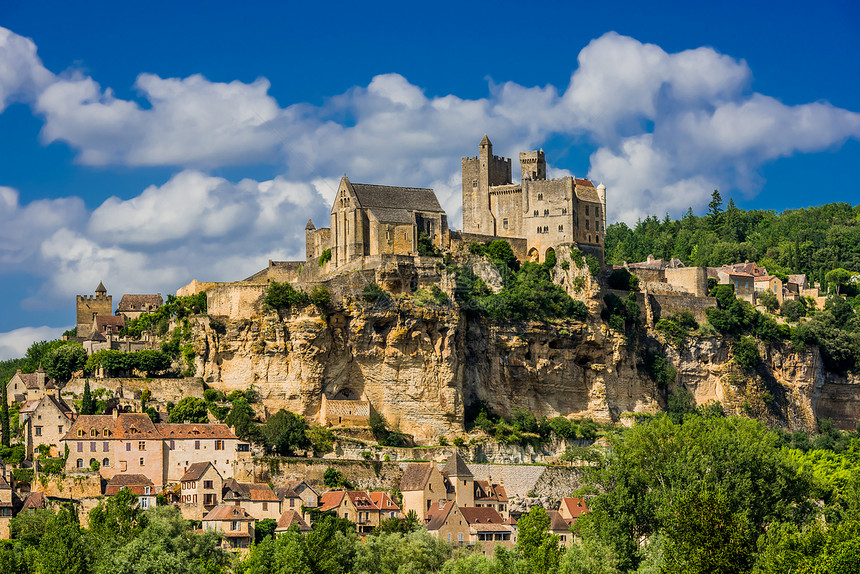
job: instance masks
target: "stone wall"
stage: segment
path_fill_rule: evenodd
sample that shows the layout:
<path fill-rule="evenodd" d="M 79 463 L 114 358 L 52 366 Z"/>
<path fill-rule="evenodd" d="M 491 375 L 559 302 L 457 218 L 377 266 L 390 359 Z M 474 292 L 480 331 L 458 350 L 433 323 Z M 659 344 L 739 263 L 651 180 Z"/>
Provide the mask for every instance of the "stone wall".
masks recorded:
<path fill-rule="evenodd" d="M 703 267 L 685 267 L 683 268 L 668 268 L 664 270 L 666 282 L 674 286 L 681 287 L 689 293 L 698 297 L 706 297 L 708 293 L 707 276 L 707 270 Z"/>
<path fill-rule="evenodd" d="M 683 294 L 655 293 L 649 295 L 649 300 L 653 314 L 653 320 L 655 324 L 660 318 L 665 318 L 684 311 L 688 311 L 693 314 L 697 322 L 704 323 L 707 319 L 706 308 L 716 307 L 716 299 L 711 297 L 698 297 L 691 295 Z"/>
<path fill-rule="evenodd" d="M 207 307 L 209 315 L 222 316 L 234 318 L 250 317 L 259 314 L 263 307 L 263 299 L 268 288 L 267 284 L 235 283 L 214 288 L 207 292 Z"/>
<path fill-rule="evenodd" d="M 343 425 L 350 426 L 367 426 L 369 421 L 370 411 L 370 403 L 365 400 L 331 400 L 323 396 L 321 401 L 320 416 L 320 424 L 326 425 L 337 426 Z"/>
<path fill-rule="evenodd" d="M 46 475 L 37 475 L 32 482 L 31 489 L 44 492 L 45 496 L 69 499 L 76 499 L 98 497 L 103 494 L 103 482 L 99 472 L 85 471 L 83 472 L 67 472 L 64 476 Z"/>
<path fill-rule="evenodd" d="M 175 296 L 180 297 L 194 295 L 198 293 L 208 291 L 214 288 L 231 284 L 228 282 L 198 282 L 197 279 L 193 279 L 190 283 L 178 289 Z"/>
<path fill-rule="evenodd" d="M 201 380 L 192 378 L 173 379 L 149 378 L 116 378 L 94 379 L 75 378 L 70 381 L 63 390 L 63 395 L 78 398 L 82 396 L 85 382 L 89 380 L 91 393 L 100 388 L 110 389 L 112 396 L 126 400 L 139 400 L 141 391 L 147 388 L 151 391 L 153 400 L 164 402 L 170 401 L 175 403 L 187 396 L 202 398 L 204 388 Z"/>
<path fill-rule="evenodd" d="M 451 241 L 450 250 L 455 253 L 468 253 L 469 245 L 473 242 L 487 244 L 492 241 L 499 239 L 507 241 L 511 246 L 513 252 L 520 261 L 525 261 L 527 258 L 527 242 L 526 238 L 509 237 L 452 231 L 450 233 Z"/>

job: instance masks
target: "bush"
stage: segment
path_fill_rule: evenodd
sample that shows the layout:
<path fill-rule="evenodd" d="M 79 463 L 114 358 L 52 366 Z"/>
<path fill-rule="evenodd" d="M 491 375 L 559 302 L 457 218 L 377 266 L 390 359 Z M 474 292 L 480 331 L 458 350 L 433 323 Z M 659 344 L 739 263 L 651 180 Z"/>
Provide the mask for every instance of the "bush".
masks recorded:
<path fill-rule="evenodd" d="M 343 487 L 350 488 L 350 483 L 345 478 L 341 471 L 331 467 L 328 467 L 324 472 L 323 481 L 324 479 L 324 485 L 329 488 L 339 488 Z"/>
<path fill-rule="evenodd" d="M 203 399 L 188 396 L 180 400 L 169 413 L 169 423 L 182 423 L 186 421 L 193 423 L 204 423 L 208 422 L 207 407 Z"/>
<path fill-rule="evenodd" d="M 585 256 L 585 260 L 591 275 L 596 277 L 599 273 L 601 268 L 599 261 L 595 256 L 589 254 Z"/>
<path fill-rule="evenodd" d="M 318 260 L 319 267 L 322 267 L 331 260 L 332 256 L 332 252 L 330 248 L 328 248 L 323 251 Z"/>
<path fill-rule="evenodd" d="M 571 259 L 575 266 L 579 268 L 583 268 L 585 261 L 585 257 L 582 251 L 574 246 L 570 246 L 570 255 Z"/>
<path fill-rule="evenodd" d="M 780 307 L 780 305 L 776 294 L 769 290 L 758 293 L 756 296 L 757 299 L 764 308 L 771 313 L 775 313 Z"/>
<path fill-rule="evenodd" d="M 432 240 L 427 233 L 422 231 L 418 234 L 417 246 L 418 256 L 433 256 L 438 257 L 442 255 L 438 248 L 433 244 Z"/>
<path fill-rule="evenodd" d="M 793 322 L 797 322 L 802 317 L 806 315 L 806 310 L 805 306 L 796 300 L 786 299 L 782 304 L 780 310 L 781 315 L 788 321 Z"/>
<path fill-rule="evenodd" d="M 224 393 L 215 389 L 209 388 L 204 390 L 204 400 L 207 402 L 215 402 L 224 401 L 225 399 Z"/>
<path fill-rule="evenodd" d="M 323 285 L 317 285 L 312 290 L 309 298 L 311 303 L 321 311 L 325 312 L 333 308 L 333 301 L 329 289 Z"/>
<path fill-rule="evenodd" d="M 362 299 L 367 303 L 373 304 L 380 303 L 386 303 L 390 302 L 390 297 L 376 282 L 371 282 L 365 286 L 362 292 Z"/>
<path fill-rule="evenodd" d="M 615 331 L 624 332 L 627 325 L 635 325 L 639 322 L 640 309 L 636 300 L 635 294 L 631 293 L 623 300 L 613 293 L 609 293 L 604 296 L 605 307 L 601 312 L 601 316 Z"/>
<path fill-rule="evenodd" d="M 645 361 L 645 368 L 649 375 L 655 382 L 660 389 L 665 389 L 677 378 L 677 370 L 672 367 L 665 355 L 658 353 L 647 353 Z"/>
<path fill-rule="evenodd" d="M 577 432 L 576 426 L 568 419 L 566 417 L 558 416 L 549 420 L 549 425 L 553 433 L 560 438 L 565 439 L 572 439 L 576 438 Z"/>
<path fill-rule="evenodd" d="M 309 296 L 303 291 L 294 289 L 289 283 L 273 281 L 269 284 L 264 300 L 267 307 L 277 310 L 288 310 L 295 307 L 302 307 L 307 306 L 310 302 Z"/>
<path fill-rule="evenodd" d="M 608 279 L 608 285 L 611 289 L 631 291 L 638 289 L 639 279 L 636 275 L 631 274 L 628 270 L 624 268 L 613 270 Z"/>
<path fill-rule="evenodd" d="M 756 341 L 750 337 L 742 337 L 732 345 L 733 361 L 742 368 L 747 369 L 751 369 L 755 367 L 762 361 Z"/>
<path fill-rule="evenodd" d="M 334 451 L 333 445 L 335 438 L 334 434 L 328 429 L 321 427 L 309 427 L 305 433 L 311 445 L 312 450 L 316 456 L 320 456 Z"/>
<path fill-rule="evenodd" d="M 551 249 L 547 251 L 544 263 L 544 265 L 547 269 L 551 269 L 555 267 L 557 263 L 556 255 L 554 250 Z"/>
<path fill-rule="evenodd" d="M 463 437 L 459 436 L 453 439 L 453 445 L 456 447 L 462 447 L 465 445 L 465 441 Z"/>
<path fill-rule="evenodd" d="M 90 470 L 95 472 L 99 470 L 100 469 L 100 465 L 99 461 L 95 460 L 92 460 L 90 464 Z"/>

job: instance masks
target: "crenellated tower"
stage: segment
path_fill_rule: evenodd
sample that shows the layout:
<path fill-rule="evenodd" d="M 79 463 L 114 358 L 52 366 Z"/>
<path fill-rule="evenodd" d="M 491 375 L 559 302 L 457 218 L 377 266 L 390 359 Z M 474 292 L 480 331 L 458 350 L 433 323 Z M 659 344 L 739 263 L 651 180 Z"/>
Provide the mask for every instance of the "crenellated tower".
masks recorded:
<path fill-rule="evenodd" d="M 463 231 L 467 233 L 488 234 L 495 234 L 495 220 L 490 207 L 490 187 L 504 185 L 512 183 L 511 159 L 493 155 L 492 144 L 486 133 L 479 144 L 479 156 L 462 157 L 463 214 Z"/>
<path fill-rule="evenodd" d="M 86 296 L 80 295 L 76 296 L 76 328 L 78 337 L 88 337 L 91 333 L 95 316 L 100 315 L 113 315 L 112 296 L 108 295 L 105 287 L 101 281 L 95 291 L 95 296 Z"/>

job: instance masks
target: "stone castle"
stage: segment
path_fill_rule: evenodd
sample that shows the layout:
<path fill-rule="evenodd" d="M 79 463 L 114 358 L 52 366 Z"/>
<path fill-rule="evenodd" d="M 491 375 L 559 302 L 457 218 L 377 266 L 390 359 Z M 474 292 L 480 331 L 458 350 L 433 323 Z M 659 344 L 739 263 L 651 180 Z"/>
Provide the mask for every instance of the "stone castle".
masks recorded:
<path fill-rule="evenodd" d="M 569 177 L 548 180 L 544 150 L 520 152 L 521 183 L 512 182 L 511 159 L 493 155 L 492 144 L 486 134 L 480 142 L 478 156 L 462 158 L 463 229 L 460 233 L 449 229 L 447 216 L 432 189 L 352 183 L 346 176 L 341 179 L 331 211 L 329 227 L 318 228 L 309 220 L 306 229 L 306 262 L 325 260 L 324 273 L 344 268 L 367 268 L 368 259 L 402 256 L 417 256 L 419 238 L 423 232 L 437 249 L 457 251 L 472 241 L 488 241 L 499 238 L 508 239 L 520 259 L 543 261 L 548 251 L 563 245 L 577 244 L 582 250 L 603 258 L 603 236 L 606 225 L 606 188 L 601 184 L 596 187 L 589 180 Z M 280 263 L 282 272 L 298 271 L 298 264 Z M 294 279 L 313 279 L 307 273 Z"/>

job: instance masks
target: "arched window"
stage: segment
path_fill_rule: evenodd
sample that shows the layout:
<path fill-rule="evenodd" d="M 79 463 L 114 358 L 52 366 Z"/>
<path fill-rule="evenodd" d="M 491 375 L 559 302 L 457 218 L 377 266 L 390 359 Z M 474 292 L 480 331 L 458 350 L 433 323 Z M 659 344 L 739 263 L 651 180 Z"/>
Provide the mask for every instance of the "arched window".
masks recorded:
<path fill-rule="evenodd" d="M 539 212 L 538 210 L 534 210 L 533 214 L 535 218 L 536 217 L 539 216 Z"/>
<path fill-rule="evenodd" d="M 84 462 L 82 458 L 78 458 L 76 462 L 76 467 L 79 468 L 83 468 L 84 464 Z"/>
<path fill-rule="evenodd" d="M 89 462 L 90 467 L 92 467 L 93 464 L 97 462 L 98 461 L 94 458 L 91 458 Z"/>
<path fill-rule="evenodd" d="M 110 465 L 110 463 L 109 458 L 104 458 L 102 462 L 102 467 L 109 467 Z"/>

